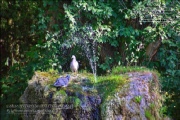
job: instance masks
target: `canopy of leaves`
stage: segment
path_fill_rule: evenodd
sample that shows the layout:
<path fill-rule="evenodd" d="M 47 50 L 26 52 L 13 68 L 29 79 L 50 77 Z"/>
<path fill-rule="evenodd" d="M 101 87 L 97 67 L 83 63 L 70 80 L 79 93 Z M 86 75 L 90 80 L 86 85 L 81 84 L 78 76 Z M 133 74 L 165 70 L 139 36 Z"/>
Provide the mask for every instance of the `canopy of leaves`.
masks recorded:
<path fill-rule="evenodd" d="M 74 54 L 80 62 L 80 70 L 86 70 L 91 72 L 91 68 L 89 64 L 89 59 L 86 52 L 85 53 L 86 47 L 90 52 L 93 48 L 97 52 L 93 53 L 93 59 L 97 64 L 97 74 L 100 75 L 107 72 L 111 73 L 113 66 L 144 66 L 158 70 L 162 77 L 161 78 L 162 90 L 165 94 L 166 100 L 165 104 L 168 108 L 165 114 L 177 119 L 180 118 L 178 111 L 180 108 L 180 91 L 179 87 L 180 83 L 180 27 L 180 3 L 175 0 L 161 0 L 152 2 L 148 0 L 144 0 L 140 1 L 136 0 L 90 0 L 70 0 L 40 1 L 2 0 L 0 5 L 1 7 L 1 25 L 0 23 L 1 31 L 0 45 L 1 51 L 1 90 L 1 103 L 15 103 L 9 98 L 14 98 L 18 99 L 24 90 L 28 81 L 36 70 L 45 71 L 49 69 L 55 69 L 60 72 L 69 71 L 69 65 L 71 56 Z M 6 116 L 9 120 L 12 116 Z"/>

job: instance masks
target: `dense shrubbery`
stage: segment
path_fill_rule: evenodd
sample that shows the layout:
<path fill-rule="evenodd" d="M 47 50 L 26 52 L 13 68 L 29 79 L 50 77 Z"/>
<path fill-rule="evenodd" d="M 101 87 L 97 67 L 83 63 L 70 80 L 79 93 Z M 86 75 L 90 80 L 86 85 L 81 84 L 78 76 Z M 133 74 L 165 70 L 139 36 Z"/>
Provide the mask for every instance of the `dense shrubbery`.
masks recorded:
<path fill-rule="evenodd" d="M 14 2 L 10 1 L 8 2 L 3 0 L 1 5 L 2 11 L 1 29 L 2 29 L 1 41 L 4 46 L 1 46 L 3 55 L 2 56 L 2 65 L 1 71 L 5 71 L 1 80 L 1 102 L 3 103 L 7 102 L 12 103 L 11 97 L 18 99 L 24 90 L 28 79 L 30 79 L 34 71 L 38 70 L 45 71 L 51 68 L 56 69 L 60 72 L 65 71 L 69 71 L 69 64 L 71 55 L 75 54 L 80 61 L 81 69 L 85 69 L 91 71 L 88 59 L 81 43 L 86 44 L 87 48 L 95 47 L 96 52 L 92 59 L 97 62 L 98 75 L 107 72 L 111 72 L 112 67 L 120 65 L 127 66 L 144 66 L 156 69 L 161 73 L 162 92 L 166 92 L 166 102 L 167 109 L 166 114 L 179 119 L 178 110 L 180 108 L 179 97 L 180 91 L 178 87 L 180 83 L 179 79 L 180 75 L 180 65 L 179 61 L 180 57 L 180 37 L 179 33 L 180 29 L 179 25 L 180 21 L 179 11 L 180 3 L 169 1 L 154 2 L 153 4 L 147 0 L 139 2 L 137 1 L 103 1 L 99 0 L 89 1 L 74 0 L 70 1 L 48 1 L 36 2 L 38 1 L 24 2 L 18 1 Z M 92 44 L 94 41 L 96 45 Z"/>

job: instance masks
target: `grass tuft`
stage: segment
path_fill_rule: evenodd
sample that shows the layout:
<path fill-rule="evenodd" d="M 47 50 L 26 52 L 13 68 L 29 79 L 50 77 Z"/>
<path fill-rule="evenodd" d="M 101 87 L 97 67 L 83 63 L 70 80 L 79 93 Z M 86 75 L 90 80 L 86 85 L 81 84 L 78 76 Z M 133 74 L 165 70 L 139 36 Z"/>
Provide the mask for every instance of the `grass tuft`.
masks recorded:
<path fill-rule="evenodd" d="M 112 70 L 112 74 L 123 74 L 129 72 L 140 72 L 151 71 L 147 68 L 145 67 L 141 67 L 127 66 L 116 66 L 118 67 L 114 67 Z"/>
<path fill-rule="evenodd" d="M 98 91 L 98 92 L 104 100 L 108 98 L 109 97 L 110 97 L 116 92 L 118 91 L 116 90 L 120 90 L 121 87 L 128 82 L 128 77 L 124 76 L 116 75 L 108 75 L 106 76 L 102 76 L 98 77 L 97 81 L 98 81 L 95 85 Z"/>
<path fill-rule="evenodd" d="M 149 110 L 145 110 L 145 117 L 149 119 L 147 120 L 155 120 L 154 116 L 153 116 Z"/>

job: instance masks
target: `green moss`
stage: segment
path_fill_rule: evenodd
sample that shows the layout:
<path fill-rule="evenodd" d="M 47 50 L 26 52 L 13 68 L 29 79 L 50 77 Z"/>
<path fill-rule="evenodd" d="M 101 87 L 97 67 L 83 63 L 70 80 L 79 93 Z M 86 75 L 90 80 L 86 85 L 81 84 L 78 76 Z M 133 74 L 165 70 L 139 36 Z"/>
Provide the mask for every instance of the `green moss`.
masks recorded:
<path fill-rule="evenodd" d="M 79 75 L 88 79 L 89 81 L 90 79 L 90 83 L 93 83 L 94 81 L 94 75 L 91 73 L 86 72 L 88 71 L 81 71 L 79 74 Z"/>
<path fill-rule="evenodd" d="M 67 96 L 65 91 L 62 89 L 60 90 L 55 92 L 55 96 L 59 95 L 63 96 Z"/>
<path fill-rule="evenodd" d="M 122 86 L 128 82 L 128 77 L 124 76 L 116 75 L 107 75 L 109 76 L 104 76 L 98 77 L 97 81 L 99 82 L 96 83 L 96 87 L 99 93 L 105 101 L 106 98 L 107 100 L 107 98 L 112 96 L 116 91 L 121 89 Z"/>
<path fill-rule="evenodd" d="M 152 115 L 150 111 L 146 109 L 145 112 L 145 117 L 149 120 L 155 120 L 154 116 Z"/>
<path fill-rule="evenodd" d="M 78 84 L 71 83 L 71 85 L 70 83 L 66 89 L 71 91 L 72 92 L 79 92 L 79 94 L 82 90 L 81 86 Z"/>
<path fill-rule="evenodd" d="M 153 103 L 151 103 L 149 107 L 152 109 L 154 109 L 155 108 L 155 104 Z"/>
<path fill-rule="evenodd" d="M 74 96 L 67 96 L 64 102 L 66 104 L 73 104 L 73 107 L 77 107 L 80 106 L 81 101 L 78 97 Z"/>
<path fill-rule="evenodd" d="M 81 100 L 80 99 L 76 97 L 74 103 L 74 107 L 76 107 L 80 106 Z"/>
<path fill-rule="evenodd" d="M 135 96 L 134 99 L 136 103 L 140 103 L 141 102 L 142 96 Z"/>
<path fill-rule="evenodd" d="M 116 66 L 118 67 L 114 67 L 112 70 L 112 74 L 123 74 L 129 72 L 143 72 L 150 71 L 154 71 L 156 70 L 151 70 L 145 67 L 139 67 L 135 66 L 137 67 L 131 66 Z"/>
<path fill-rule="evenodd" d="M 48 86 L 48 90 L 54 92 L 52 91 L 56 91 L 56 89 L 53 85 L 49 84 Z"/>
<path fill-rule="evenodd" d="M 50 71 L 44 72 L 37 71 L 37 73 L 43 77 L 45 77 L 49 79 L 50 80 L 46 83 L 48 84 L 53 84 L 55 81 L 59 76 L 59 75 L 58 71 L 52 70 L 48 70 Z"/>

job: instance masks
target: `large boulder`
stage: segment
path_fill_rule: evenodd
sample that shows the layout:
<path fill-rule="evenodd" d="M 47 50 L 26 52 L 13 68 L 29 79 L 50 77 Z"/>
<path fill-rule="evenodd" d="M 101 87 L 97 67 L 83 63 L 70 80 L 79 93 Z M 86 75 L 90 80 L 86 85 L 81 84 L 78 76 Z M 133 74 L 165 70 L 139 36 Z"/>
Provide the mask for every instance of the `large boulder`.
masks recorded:
<path fill-rule="evenodd" d="M 161 106 L 162 100 L 161 96 L 159 92 L 159 82 L 156 74 L 152 72 L 132 72 L 124 74 L 118 74 L 119 77 L 125 76 L 126 80 L 119 88 L 117 84 L 119 84 L 118 79 L 116 83 L 112 81 L 116 78 L 111 77 L 112 79 L 109 83 L 105 80 L 101 82 L 95 84 L 90 80 L 89 76 L 79 74 L 75 76 L 71 75 L 70 81 L 68 86 L 58 89 L 52 85 L 59 76 L 58 74 L 42 72 L 36 72 L 35 74 L 29 82 L 27 87 L 20 99 L 21 103 L 27 105 L 27 106 L 23 108 L 24 111 L 22 117 L 23 119 L 34 120 L 41 120 L 39 119 L 48 120 L 71 120 L 69 119 L 78 120 L 90 120 L 88 119 L 97 120 L 153 120 L 161 120 L 162 118 L 159 112 Z M 108 77 L 104 77 L 104 79 L 108 79 Z"/>
<path fill-rule="evenodd" d="M 160 94 L 159 93 L 159 82 L 157 77 L 154 73 L 148 72 L 135 72 L 131 73 L 128 73 L 129 79 L 129 83 L 125 85 L 124 85 L 123 89 L 120 90 L 113 95 L 106 99 L 104 103 L 102 104 L 101 108 L 101 118 L 108 120 L 162 120 L 162 119 L 159 113 L 162 103 L 162 99 Z"/>
<path fill-rule="evenodd" d="M 84 120 L 89 119 L 100 119 L 100 117 L 99 106 L 101 102 L 101 98 L 100 97 L 97 93 L 97 89 L 93 88 L 93 84 L 89 80 L 82 76 L 78 77 L 79 76 L 71 76 L 71 80 L 68 86 L 67 87 L 57 88 L 53 86 L 53 81 L 54 83 L 56 79 L 50 79 L 52 74 L 51 75 L 47 73 L 43 72 L 36 72 L 32 79 L 28 82 L 28 86 L 24 92 L 20 99 L 21 103 L 25 104 L 28 107 L 24 107 L 23 118 L 25 120 L 41 120 L 39 119 L 48 120 L 59 120 L 64 119 L 66 120 L 75 119 L 79 120 L 80 119 Z"/>

